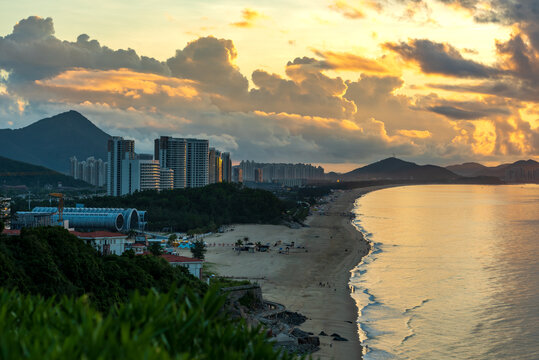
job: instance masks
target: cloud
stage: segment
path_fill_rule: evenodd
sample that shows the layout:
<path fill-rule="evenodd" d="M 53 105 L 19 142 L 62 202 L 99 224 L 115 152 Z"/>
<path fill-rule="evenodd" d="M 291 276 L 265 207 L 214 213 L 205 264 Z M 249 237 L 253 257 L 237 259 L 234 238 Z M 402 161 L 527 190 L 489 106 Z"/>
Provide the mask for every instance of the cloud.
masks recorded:
<path fill-rule="evenodd" d="M 241 73 L 238 68 L 234 63 L 237 56 L 236 48 L 231 40 L 219 39 L 210 36 L 208 37 L 203 37 L 191 42 L 182 50 L 177 50 L 175 56 L 166 61 L 172 75 L 176 77 L 194 80 L 200 83 L 201 87 L 209 92 L 225 95 L 241 96 L 247 92 L 248 86 L 248 81 Z"/>
<path fill-rule="evenodd" d="M 268 112 L 282 112 L 313 116 L 317 115 L 338 118 L 342 118 L 352 116 L 356 110 L 354 103 L 342 97 L 347 88 L 342 78 L 331 78 L 323 74 L 319 70 L 294 64 L 287 66 L 286 71 L 289 79 L 285 79 L 276 74 L 271 74 L 261 70 L 256 70 L 252 75 L 252 80 L 255 86 L 249 93 L 249 99 L 253 108 Z"/>
<path fill-rule="evenodd" d="M 328 7 L 332 10 L 337 12 L 341 14 L 345 17 L 351 19 L 360 19 L 365 17 L 365 15 L 361 10 L 345 1 L 341 0 L 336 0 Z"/>
<path fill-rule="evenodd" d="M 534 71 L 534 55 L 526 34 L 521 34 L 523 42 L 501 43 L 497 48 L 500 56 L 498 69 L 464 59 L 451 45 L 417 40 L 396 44 L 391 51 L 408 56 L 423 67 L 426 59 L 443 60 L 432 70 L 470 79 L 451 90 L 474 92 L 474 100 L 462 101 L 436 96 L 406 96 L 401 93 L 408 85 L 396 72 L 387 55 L 374 60 L 354 53 L 314 50 L 314 57 L 298 57 L 287 63 L 282 75 L 258 69 L 251 73 L 252 86 L 236 64 L 238 54 L 233 41 L 209 36 L 195 39 L 179 49 L 165 63 L 139 55 L 133 50 L 111 49 L 83 34 L 74 42 L 56 39 L 52 20 L 30 17 L 16 25 L 12 33 L 0 39 L 0 126 L 23 126 L 38 119 L 70 109 L 77 109 L 110 134 L 137 139 L 137 151 L 152 152 L 152 140 L 159 135 L 208 137 L 213 145 L 232 152 L 234 159 L 253 159 L 261 161 L 368 162 L 393 153 L 422 161 L 445 159 L 466 160 L 474 152 L 485 158 L 506 154 L 537 154 L 539 144 L 537 128 L 520 117 L 521 100 L 528 89 L 532 105 L 539 98 L 528 73 Z M 356 81 L 346 80 L 334 74 L 339 71 L 354 71 L 360 73 Z M 527 57 L 529 66 L 516 61 L 517 53 Z M 485 96 L 476 96 L 483 89 Z"/>
<path fill-rule="evenodd" d="M 464 119 L 468 120 L 479 119 L 488 116 L 488 112 L 471 111 L 460 108 L 453 106 L 446 106 L 440 105 L 438 106 L 433 106 L 426 108 L 430 111 L 446 116 L 446 117 L 458 120 L 464 120 Z"/>
<path fill-rule="evenodd" d="M 467 78 L 488 78 L 500 73 L 497 69 L 478 63 L 472 60 L 466 59 L 461 55 L 459 51 L 449 44 L 445 43 L 439 43 L 424 39 L 413 39 L 407 43 L 403 42 L 397 43 L 386 43 L 382 46 L 387 49 L 399 54 L 405 61 L 415 63 L 419 66 L 424 73 Z"/>
<path fill-rule="evenodd" d="M 105 46 L 101 46 L 97 40 L 90 40 L 89 36 L 84 34 L 79 36 L 76 42 L 62 41 L 54 37 L 54 28 L 52 19 L 33 16 L 19 22 L 14 27 L 12 34 L 0 38 L 0 68 L 10 72 L 10 82 L 30 81 L 54 76 L 70 68 L 77 67 L 106 70 L 123 68 L 127 68 L 142 72 L 148 72 L 166 75 L 170 72 L 166 65 L 152 58 L 140 56 L 132 49 L 122 50 L 113 50 Z"/>
<path fill-rule="evenodd" d="M 235 27 L 244 28 L 249 28 L 254 26 L 257 20 L 258 20 L 265 17 L 266 16 L 252 9 L 246 8 L 242 11 L 242 21 L 231 23 L 230 25 Z"/>
<path fill-rule="evenodd" d="M 432 134 L 427 130 L 410 130 L 400 129 L 402 130 L 398 130 L 398 133 L 402 135 L 407 137 L 423 139 L 432 137 Z"/>
<path fill-rule="evenodd" d="M 315 50 L 315 54 L 323 59 L 321 63 L 321 67 L 329 69 L 339 70 L 356 71 L 375 73 L 388 73 L 389 71 L 387 67 L 383 63 L 383 61 L 370 59 L 354 54 L 343 52 L 338 52 Z"/>

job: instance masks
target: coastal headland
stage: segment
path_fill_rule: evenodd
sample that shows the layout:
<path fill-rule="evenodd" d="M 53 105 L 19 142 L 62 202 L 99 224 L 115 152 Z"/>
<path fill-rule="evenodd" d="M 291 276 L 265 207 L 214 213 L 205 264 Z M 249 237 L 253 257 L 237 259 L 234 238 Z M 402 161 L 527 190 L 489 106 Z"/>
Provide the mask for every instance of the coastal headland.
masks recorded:
<path fill-rule="evenodd" d="M 285 305 L 288 310 L 301 313 L 309 318 L 300 328 L 318 335 L 323 332 L 329 336 L 320 336 L 320 350 L 313 354 L 314 358 L 327 359 L 361 359 L 363 350 L 358 339 L 357 317 L 358 309 L 350 294 L 349 284 L 350 272 L 370 250 L 370 245 L 351 223 L 351 211 L 357 198 L 368 192 L 382 188 L 382 185 L 351 190 L 335 192 L 327 203 L 322 205 L 306 221 L 306 227 L 295 229 L 280 225 L 235 225 L 225 232 L 206 237 L 205 240 L 209 246 L 206 258 L 212 269 L 222 276 L 256 281 L 261 285 L 264 298 Z M 270 252 L 238 253 L 233 250 L 234 243 L 239 239 L 246 239 L 254 243 L 270 244 Z M 348 341 L 335 341 L 331 334 L 337 334 Z M 295 245 L 286 251 L 286 243 Z"/>

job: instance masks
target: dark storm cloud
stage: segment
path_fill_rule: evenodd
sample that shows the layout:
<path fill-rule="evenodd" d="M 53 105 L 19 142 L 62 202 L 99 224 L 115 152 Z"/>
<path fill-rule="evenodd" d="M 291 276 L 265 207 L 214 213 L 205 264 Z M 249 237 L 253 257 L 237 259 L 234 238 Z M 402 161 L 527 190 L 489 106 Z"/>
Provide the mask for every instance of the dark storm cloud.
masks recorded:
<path fill-rule="evenodd" d="M 384 47 L 400 55 L 404 60 L 418 64 L 424 73 L 459 77 L 478 78 L 488 78 L 500 72 L 493 68 L 474 61 L 466 59 L 461 55 L 459 51 L 449 44 L 435 42 L 425 39 L 413 39 L 407 43 L 403 42 L 397 43 L 385 43 Z"/>
<path fill-rule="evenodd" d="M 447 106 L 437 106 L 427 107 L 428 110 L 445 116 L 452 119 L 459 120 L 471 120 L 483 118 L 489 115 L 489 112 L 475 111 L 471 111 L 460 108 L 455 107 L 445 105 Z"/>

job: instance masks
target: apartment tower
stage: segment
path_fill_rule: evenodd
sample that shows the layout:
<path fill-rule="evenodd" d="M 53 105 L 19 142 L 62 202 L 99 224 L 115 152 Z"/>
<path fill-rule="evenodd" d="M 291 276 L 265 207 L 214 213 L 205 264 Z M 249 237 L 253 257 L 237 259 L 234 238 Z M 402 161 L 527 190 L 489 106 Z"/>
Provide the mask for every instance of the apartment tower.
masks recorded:
<path fill-rule="evenodd" d="M 123 180 L 122 177 L 122 160 L 131 160 L 135 159 L 134 144 L 134 140 L 125 140 L 121 137 L 115 137 L 110 138 L 107 145 L 108 149 L 108 160 L 107 183 L 107 194 L 111 196 L 118 196 L 122 193 L 121 189 Z"/>
<path fill-rule="evenodd" d="M 187 140 L 180 138 L 174 138 L 167 136 L 162 136 L 158 139 L 155 139 L 154 152 L 154 159 L 159 161 L 161 168 L 173 169 L 173 188 L 177 189 L 180 188 L 185 188 L 187 185 Z"/>

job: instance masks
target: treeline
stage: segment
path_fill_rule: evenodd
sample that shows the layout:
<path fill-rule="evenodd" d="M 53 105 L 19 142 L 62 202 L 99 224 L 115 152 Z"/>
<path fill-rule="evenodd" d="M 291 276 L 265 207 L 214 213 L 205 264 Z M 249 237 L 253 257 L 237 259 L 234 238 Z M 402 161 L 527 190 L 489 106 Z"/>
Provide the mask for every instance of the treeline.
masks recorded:
<path fill-rule="evenodd" d="M 94 248 L 58 226 L 46 228 L 23 229 L 20 236 L 0 236 L 0 287 L 16 290 L 24 294 L 42 295 L 46 298 L 57 296 L 80 296 L 87 294 L 89 300 L 99 310 L 105 310 L 116 304 L 127 300 L 128 296 L 135 290 L 145 293 L 151 288 L 164 292 L 168 291 L 172 284 L 187 286 L 200 295 L 206 291 L 206 285 L 189 274 L 186 268 L 170 266 L 164 259 L 153 256 L 134 256 L 134 253 L 118 256 L 100 256 Z"/>
<path fill-rule="evenodd" d="M 87 207 L 115 207 L 124 208 L 131 207 L 148 211 L 147 216 L 149 230 L 161 230 L 168 227 L 172 231 L 186 231 L 196 229 L 201 231 L 214 230 L 222 225 L 236 223 L 266 223 L 275 224 L 281 222 L 281 217 L 285 209 L 285 204 L 270 192 L 262 190 L 246 188 L 238 184 L 228 183 L 219 183 L 200 188 L 192 188 L 172 190 L 159 192 L 153 191 L 145 191 L 120 197 L 95 197 L 84 202 Z"/>

